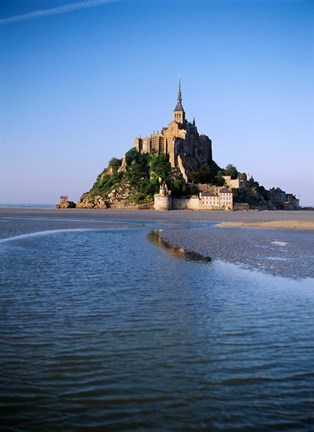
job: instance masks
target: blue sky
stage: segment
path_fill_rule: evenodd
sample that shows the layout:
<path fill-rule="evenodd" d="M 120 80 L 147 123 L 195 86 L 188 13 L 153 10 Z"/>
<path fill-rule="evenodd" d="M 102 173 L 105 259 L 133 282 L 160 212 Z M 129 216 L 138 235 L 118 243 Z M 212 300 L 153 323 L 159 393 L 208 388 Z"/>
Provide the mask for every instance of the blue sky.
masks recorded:
<path fill-rule="evenodd" d="M 136 136 L 150 134 L 171 122 L 177 95 L 178 76 L 181 76 L 184 109 L 189 120 L 195 117 L 199 132 L 204 133 L 212 139 L 214 160 L 223 167 L 232 162 L 242 172 L 249 173 L 266 188 L 279 187 L 300 197 L 301 205 L 314 205 L 314 131 L 314 2 L 310 0 L 100 0 L 0 0 L 0 203 L 57 203 L 61 194 L 68 194 L 70 199 L 77 201 L 82 193 L 90 189 L 97 176 L 113 156 L 120 157 L 132 147 Z"/>

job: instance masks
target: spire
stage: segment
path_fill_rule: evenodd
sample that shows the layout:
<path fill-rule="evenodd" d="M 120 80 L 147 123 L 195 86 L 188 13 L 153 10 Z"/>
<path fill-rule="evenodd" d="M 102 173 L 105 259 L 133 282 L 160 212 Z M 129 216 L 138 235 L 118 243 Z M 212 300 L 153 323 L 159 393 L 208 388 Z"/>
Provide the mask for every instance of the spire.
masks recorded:
<path fill-rule="evenodd" d="M 178 94 L 178 102 L 180 102 L 181 104 L 182 100 L 181 86 L 181 82 L 179 77 L 179 81 Z"/>
<path fill-rule="evenodd" d="M 184 110 L 182 104 L 182 100 L 181 83 L 180 78 L 179 78 L 178 95 L 177 102 L 176 106 L 174 110 L 175 111 L 183 112 L 184 114 Z"/>

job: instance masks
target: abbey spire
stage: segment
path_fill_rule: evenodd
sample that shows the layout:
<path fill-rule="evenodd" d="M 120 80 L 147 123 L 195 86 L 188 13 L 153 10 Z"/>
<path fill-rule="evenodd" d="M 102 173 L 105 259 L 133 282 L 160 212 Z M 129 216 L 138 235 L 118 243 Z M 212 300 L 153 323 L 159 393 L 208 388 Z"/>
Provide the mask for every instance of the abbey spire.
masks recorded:
<path fill-rule="evenodd" d="M 181 82 L 179 81 L 177 96 L 177 102 L 174 111 L 173 118 L 167 126 L 162 127 L 161 131 L 152 133 L 150 136 L 144 137 L 139 136 L 135 138 L 135 148 L 139 154 L 167 154 L 172 168 L 179 168 L 184 178 L 188 178 L 189 173 L 197 170 L 212 161 L 212 145 L 211 140 L 207 136 L 199 134 L 194 119 L 192 124 L 186 119 L 184 110 L 182 104 L 182 99 Z"/>
<path fill-rule="evenodd" d="M 182 100 L 181 83 L 179 78 L 178 97 L 176 106 L 174 110 L 174 120 L 179 123 L 182 123 L 182 125 L 185 121 L 185 112 L 182 105 Z"/>

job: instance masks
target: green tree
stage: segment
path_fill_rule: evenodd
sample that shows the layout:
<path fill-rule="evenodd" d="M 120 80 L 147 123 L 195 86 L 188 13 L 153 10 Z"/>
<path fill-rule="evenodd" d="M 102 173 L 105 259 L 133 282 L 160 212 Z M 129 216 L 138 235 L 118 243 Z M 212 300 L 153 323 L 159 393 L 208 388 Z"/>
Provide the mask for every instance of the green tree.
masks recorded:
<path fill-rule="evenodd" d="M 203 165 L 199 170 L 193 171 L 190 175 L 190 180 L 196 183 L 207 183 L 216 184 L 217 178 L 218 173 L 222 171 L 220 167 L 213 161 L 209 164 Z M 223 182 L 224 184 L 224 180 L 222 178 Z"/>
<path fill-rule="evenodd" d="M 224 186 L 225 182 L 225 178 L 224 180 L 223 176 L 221 176 L 217 175 L 215 178 L 214 184 L 217 186 Z"/>
<path fill-rule="evenodd" d="M 171 178 L 170 187 L 171 191 L 173 196 L 178 197 L 180 197 L 187 194 L 188 191 L 186 182 L 185 181 L 182 176 L 183 175 L 178 175 L 180 176 L 175 176 L 172 180 Z"/>
<path fill-rule="evenodd" d="M 151 178 L 156 177 L 154 176 L 161 177 L 165 182 L 168 179 L 171 173 L 171 166 L 169 160 L 169 156 L 166 154 L 160 154 L 155 156 L 151 156 L 150 163 L 150 174 Z"/>
<path fill-rule="evenodd" d="M 232 179 L 236 179 L 238 176 L 238 171 L 234 165 L 230 164 L 228 164 L 224 170 L 224 172 L 226 176 L 231 176 Z"/>
<path fill-rule="evenodd" d="M 113 172 L 115 172 L 120 168 L 121 164 L 121 159 L 120 159 L 113 157 L 109 162 L 108 166 L 112 168 L 113 170 Z"/>

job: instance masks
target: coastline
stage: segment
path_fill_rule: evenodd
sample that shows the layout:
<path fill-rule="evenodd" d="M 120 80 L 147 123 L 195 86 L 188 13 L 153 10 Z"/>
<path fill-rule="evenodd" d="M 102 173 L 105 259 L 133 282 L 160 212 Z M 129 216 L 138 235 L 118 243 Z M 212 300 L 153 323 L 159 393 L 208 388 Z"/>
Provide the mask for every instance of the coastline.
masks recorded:
<path fill-rule="evenodd" d="M 308 220 L 314 222 L 314 211 L 304 210 L 271 210 L 259 211 L 255 210 L 237 211 L 209 210 L 194 211 L 192 210 L 180 210 L 160 211 L 149 209 L 136 209 L 132 208 L 118 209 L 113 208 L 105 209 L 85 209 L 81 208 L 57 209 L 54 207 L 14 207 L 6 206 L 0 208 L 0 217 L 11 216 L 43 216 L 67 218 L 77 216 L 84 218 L 98 218 L 105 219 L 115 217 L 119 219 L 132 218 L 139 218 L 155 220 L 208 220 L 220 222 L 252 222 L 275 221 L 289 221 L 293 220 L 304 221 Z"/>

